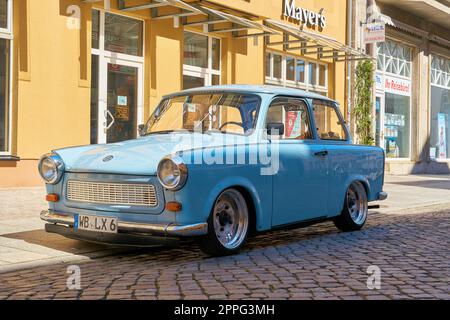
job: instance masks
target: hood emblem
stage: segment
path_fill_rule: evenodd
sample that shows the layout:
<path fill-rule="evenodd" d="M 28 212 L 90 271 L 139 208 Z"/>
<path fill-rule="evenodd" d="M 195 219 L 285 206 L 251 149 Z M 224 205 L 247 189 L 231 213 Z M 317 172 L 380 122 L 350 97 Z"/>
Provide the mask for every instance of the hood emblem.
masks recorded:
<path fill-rule="evenodd" d="M 114 156 L 110 155 L 106 157 L 103 159 L 103 162 L 108 162 L 114 159 Z"/>

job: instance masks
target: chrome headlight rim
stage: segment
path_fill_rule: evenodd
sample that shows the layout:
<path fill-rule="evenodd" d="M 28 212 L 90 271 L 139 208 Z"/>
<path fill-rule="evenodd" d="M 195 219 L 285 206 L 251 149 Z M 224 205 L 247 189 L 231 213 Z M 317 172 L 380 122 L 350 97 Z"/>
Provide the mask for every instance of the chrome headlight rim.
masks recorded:
<path fill-rule="evenodd" d="M 182 158 L 176 155 L 170 155 L 165 157 L 159 162 L 157 170 L 157 176 L 160 183 L 165 189 L 172 191 L 177 191 L 183 188 L 185 185 L 187 181 L 188 177 L 188 169 Z M 162 165 L 163 165 L 165 161 L 169 161 L 173 162 L 178 169 L 180 173 L 179 179 L 177 184 L 171 186 L 166 184 L 163 179 L 160 175 L 162 169 Z"/>
<path fill-rule="evenodd" d="M 41 176 L 42 179 L 48 184 L 57 184 L 61 179 L 63 175 L 64 171 L 64 163 L 61 157 L 57 154 L 53 152 L 52 153 L 48 153 L 42 156 L 40 159 L 38 166 L 39 172 Z M 45 178 L 45 176 L 42 170 L 42 165 L 44 161 L 44 160 L 49 159 L 53 164 L 55 168 L 56 173 L 53 177 L 53 178 L 49 180 Z"/>

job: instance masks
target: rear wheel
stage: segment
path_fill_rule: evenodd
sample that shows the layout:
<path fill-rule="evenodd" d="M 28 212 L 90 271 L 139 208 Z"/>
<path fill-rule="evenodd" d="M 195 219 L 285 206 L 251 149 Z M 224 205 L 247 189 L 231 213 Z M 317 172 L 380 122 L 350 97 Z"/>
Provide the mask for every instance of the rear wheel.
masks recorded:
<path fill-rule="evenodd" d="M 249 230 L 249 213 L 247 204 L 243 195 L 237 189 L 227 189 L 217 199 L 211 214 L 208 220 L 208 233 L 205 237 L 201 239 L 200 244 L 201 249 L 206 253 L 213 256 L 221 256 L 235 254 L 242 248 L 247 238 Z"/>
<path fill-rule="evenodd" d="M 344 208 L 340 216 L 339 216 L 333 220 L 337 228 L 341 230 L 346 232 L 351 231 L 355 231 L 359 230 L 363 227 L 366 222 L 368 214 L 368 200 L 366 191 L 364 185 L 358 181 L 354 181 L 350 186 L 347 191 L 345 199 Z"/>

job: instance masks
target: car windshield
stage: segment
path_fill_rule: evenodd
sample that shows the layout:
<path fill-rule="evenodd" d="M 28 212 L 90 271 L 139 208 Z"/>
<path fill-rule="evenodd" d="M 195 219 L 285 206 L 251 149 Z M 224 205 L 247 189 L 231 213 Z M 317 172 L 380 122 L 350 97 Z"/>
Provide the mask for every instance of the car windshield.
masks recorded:
<path fill-rule="evenodd" d="M 250 135 L 255 127 L 260 103 L 260 98 L 255 95 L 238 94 L 234 93 L 217 92 L 209 94 L 196 94 L 181 96 L 163 100 L 148 121 L 146 127 L 146 135 L 173 132 L 181 131 L 204 132 L 214 132 L 244 135 Z"/>

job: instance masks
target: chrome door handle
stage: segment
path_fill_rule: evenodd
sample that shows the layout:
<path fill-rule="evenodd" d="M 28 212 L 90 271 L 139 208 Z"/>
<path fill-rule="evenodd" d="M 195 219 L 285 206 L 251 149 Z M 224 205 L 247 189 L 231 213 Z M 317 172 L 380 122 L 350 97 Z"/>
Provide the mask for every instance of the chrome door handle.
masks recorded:
<path fill-rule="evenodd" d="M 320 157 L 324 157 L 328 156 L 328 151 L 324 150 L 326 151 L 322 151 L 314 153 L 314 155 Z"/>
<path fill-rule="evenodd" d="M 110 116 L 111 117 L 112 121 L 109 125 L 107 125 L 105 129 L 105 133 L 114 125 L 115 121 L 115 119 L 111 112 L 108 110 L 106 110 L 105 113 L 106 122 L 105 126 L 106 125 L 108 120 L 108 116 Z"/>

